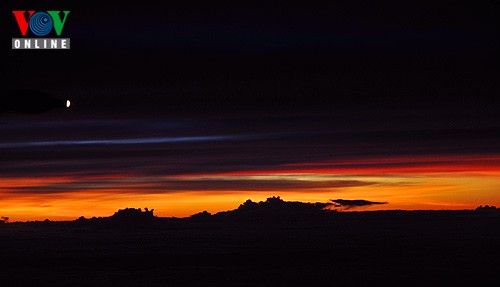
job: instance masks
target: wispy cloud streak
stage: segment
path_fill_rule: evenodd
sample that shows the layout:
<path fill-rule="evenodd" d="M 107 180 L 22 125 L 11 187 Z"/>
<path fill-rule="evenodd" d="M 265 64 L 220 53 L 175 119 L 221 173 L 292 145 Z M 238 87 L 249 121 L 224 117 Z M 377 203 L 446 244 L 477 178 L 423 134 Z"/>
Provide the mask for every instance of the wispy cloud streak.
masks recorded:
<path fill-rule="evenodd" d="M 94 145 L 127 145 L 150 144 L 172 143 L 193 142 L 221 141 L 238 139 L 240 137 L 232 136 L 195 136 L 191 137 L 171 137 L 149 138 L 125 139 L 96 140 L 74 140 L 46 141 L 28 142 L 6 143 L 0 144 L 0 148 L 18 148 L 37 147 L 60 146 L 71 146 Z"/>

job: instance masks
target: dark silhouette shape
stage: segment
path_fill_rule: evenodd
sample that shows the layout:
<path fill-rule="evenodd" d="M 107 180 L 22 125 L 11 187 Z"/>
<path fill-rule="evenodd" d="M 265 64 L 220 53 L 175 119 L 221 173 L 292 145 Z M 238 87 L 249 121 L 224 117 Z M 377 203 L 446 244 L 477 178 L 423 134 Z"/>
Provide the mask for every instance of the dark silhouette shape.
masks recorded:
<path fill-rule="evenodd" d="M 402 210 L 363 212 L 329 212 L 319 208 L 323 204 L 287 202 L 276 197 L 260 202 L 246 201 L 230 213 L 215 215 L 204 212 L 199 213 L 201 221 L 193 221 L 189 218 L 159 218 L 149 225 L 119 226 L 112 224 L 109 217 L 82 217 L 72 222 L 16 222 L 0 226 L 0 266 L 3 286 L 38 286 L 42 280 L 56 286 L 144 286 L 146 280 L 148 286 L 199 286 L 203 284 L 211 286 L 414 286 L 460 286 L 464 282 L 471 286 L 494 286 L 498 279 L 500 224 L 496 212 L 479 212 L 471 210 L 406 211 Z M 294 210 L 293 205 L 299 210 L 315 209 L 323 217 L 300 217 L 314 220 L 294 220 L 294 213 L 287 212 L 279 221 L 272 220 L 281 209 Z M 150 218 L 150 213 L 130 208 L 115 213 L 114 217 L 128 216 Z M 250 221 L 226 220 L 225 216 L 235 219 L 241 218 L 245 209 Z M 263 220 L 250 220 L 261 216 Z"/>
<path fill-rule="evenodd" d="M 124 208 L 126 209 L 121 209 L 114 213 L 115 214 L 111 217 L 120 219 L 121 218 L 154 218 L 153 211 L 154 209 L 150 211 L 146 208 L 143 212 L 141 208 Z"/>
<path fill-rule="evenodd" d="M 156 218 L 153 213 L 154 209 L 150 210 L 147 209 L 143 212 L 141 208 L 124 208 L 126 209 L 121 209 L 114 213 L 109 219 L 111 223 L 118 225 L 129 226 L 133 226 L 146 225 L 154 222 Z"/>
<path fill-rule="evenodd" d="M 340 199 L 336 199 L 334 200 L 330 200 L 335 203 L 334 207 L 344 207 L 347 209 L 349 209 L 357 207 L 375 205 L 383 204 L 387 204 L 387 202 L 376 202 L 364 200 L 356 199 L 358 200 L 348 200 Z"/>
<path fill-rule="evenodd" d="M 81 216 L 73 222 L 81 224 L 85 224 L 90 220 L 84 217 L 85 216 Z"/>
<path fill-rule="evenodd" d="M 238 210 L 241 212 L 251 212 L 255 211 L 259 209 L 259 204 L 249 199 L 246 201 L 238 207 Z"/>
<path fill-rule="evenodd" d="M 7 223 L 8 222 L 10 218 L 8 217 L 1 217 L 0 220 L 0 224 L 3 223 Z"/>
<path fill-rule="evenodd" d="M 258 203 L 248 200 L 242 204 L 235 210 L 223 212 L 220 212 L 214 215 L 216 218 L 230 220 L 249 222 L 257 221 L 260 222 L 290 222 L 316 220 L 324 218 L 327 213 L 333 211 L 326 209 L 333 203 L 318 203 L 288 202 L 283 200 L 279 197 L 270 197 L 265 201 L 261 201 Z"/>
<path fill-rule="evenodd" d="M 483 206 L 482 205 L 478 207 L 474 210 L 479 211 L 495 211 L 500 210 L 495 207 L 496 206 L 491 206 L 487 205 Z"/>
<path fill-rule="evenodd" d="M 240 214 L 251 213 L 288 213 L 303 214 L 323 212 L 327 206 L 332 205 L 329 203 L 317 203 L 291 202 L 287 202 L 283 200 L 279 197 L 269 197 L 265 202 L 261 201 L 258 203 L 252 202 L 251 200 L 247 200 L 246 202 L 239 206 L 235 212 Z"/>
<path fill-rule="evenodd" d="M 211 219 L 212 218 L 212 214 L 205 210 L 205 211 L 191 215 L 189 218 L 194 221 L 206 221 Z"/>
<path fill-rule="evenodd" d="M 7 112 L 26 114 L 39 114 L 53 109 L 69 107 L 69 101 L 60 99 L 41 91 L 33 90 L 9 90 L 9 91 L 0 91 L 0 114 Z"/>

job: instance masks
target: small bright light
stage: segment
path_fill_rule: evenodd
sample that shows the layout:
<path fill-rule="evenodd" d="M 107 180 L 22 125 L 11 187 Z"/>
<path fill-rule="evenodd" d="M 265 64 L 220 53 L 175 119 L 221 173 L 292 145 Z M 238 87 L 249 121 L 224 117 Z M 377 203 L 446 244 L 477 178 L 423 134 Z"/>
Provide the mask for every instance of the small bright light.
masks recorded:
<path fill-rule="evenodd" d="M 71 104 L 70 100 L 67 100 L 66 103 L 66 107 L 69 108 Z"/>

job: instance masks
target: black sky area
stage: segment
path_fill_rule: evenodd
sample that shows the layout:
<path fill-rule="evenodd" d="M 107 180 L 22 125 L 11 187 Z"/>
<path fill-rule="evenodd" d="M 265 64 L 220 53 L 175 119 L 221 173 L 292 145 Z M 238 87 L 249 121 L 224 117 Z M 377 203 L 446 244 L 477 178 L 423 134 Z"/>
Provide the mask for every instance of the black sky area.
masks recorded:
<path fill-rule="evenodd" d="M 56 1 L 13 1 L 2 8 L 3 46 L 7 48 L 3 55 L 3 66 L 8 75 L 2 82 L 9 88 L 32 88 L 75 99 L 75 112 L 102 114 L 112 117 L 114 113 L 147 116 L 151 114 L 161 115 L 194 116 L 201 114 L 217 115 L 245 113 L 286 113 L 379 110 L 386 112 L 402 109 L 449 110 L 480 109 L 479 113 L 493 112 L 492 104 L 499 103 L 490 97 L 498 92 L 498 1 L 485 1 L 478 3 L 407 1 L 396 3 L 392 1 L 332 1 L 328 3 L 270 3 L 164 2 Z M 71 9 L 71 13 L 64 34 L 72 40 L 72 51 L 8 51 L 10 38 L 19 36 L 15 22 L 9 13 L 14 9 L 28 9 L 33 6 L 43 8 Z"/>
<path fill-rule="evenodd" d="M 160 161 L 159 166 L 169 159 L 183 164 L 168 166 L 168 173 L 179 169 L 197 172 L 214 168 L 231 171 L 263 166 L 273 168 L 282 163 L 323 160 L 346 156 L 414 154 L 493 154 L 498 152 L 498 112 L 500 87 L 498 65 L 499 29 L 497 20 L 499 13 L 498 1 L 331 1 L 327 3 L 243 2 L 139 1 L 19 1 L 4 2 L 1 9 L 2 89 L 36 89 L 73 102 L 71 107 L 33 116 L 8 113 L 1 115 L 3 137 L 0 148 L 7 151 L 22 147 L 31 150 L 3 155 L 8 164 L 20 160 L 46 163 L 55 173 L 69 169 L 70 159 L 97 158 L 100 163 L 70 167 L 76 171 L 117 168 L 110 161 L 129 156 L 131 161 L 143 158 Z M 10 50 L 10 38 L 21 37 L 11 10 L 36 9 L 72 10 L 62 35 L 71 38 L 71 51 Z M 87 140 L 156 139 L 160 137 L 198 137 L 230 135 L 230 142 L 192 142 L 188 144 L 154 142 L 155 151 L 134 146 L 106 147 L 124 142 L 81 142 Z M 23 170 L 5 169 L 5 173 L 34 172 L 35 166 Z M 54 160 L 64 162 L 62 166 L 50 165 Z M 43 146 L 58 146 L 47 152 Z"/>

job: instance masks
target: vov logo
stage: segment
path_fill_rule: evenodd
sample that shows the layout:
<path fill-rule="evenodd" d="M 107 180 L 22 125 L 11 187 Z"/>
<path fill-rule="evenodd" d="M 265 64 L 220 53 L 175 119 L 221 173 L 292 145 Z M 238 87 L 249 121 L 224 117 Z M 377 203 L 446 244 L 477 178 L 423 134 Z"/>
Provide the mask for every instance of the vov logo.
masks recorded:
<path fill-rule="evenodd" d="M 12 38 L 12 49 L 70 49 L 70 38 L 59 38 L 67 21 L 70 11 L 36 11 L 30 10 L 26 11 L 20 10 L 12 11 L 12 12 L 19 28 L 20 32 L 23 37 L 30 36 L 43 37 L 49 35 L 51 32 L 57 36 L 57 38 Z"/>

